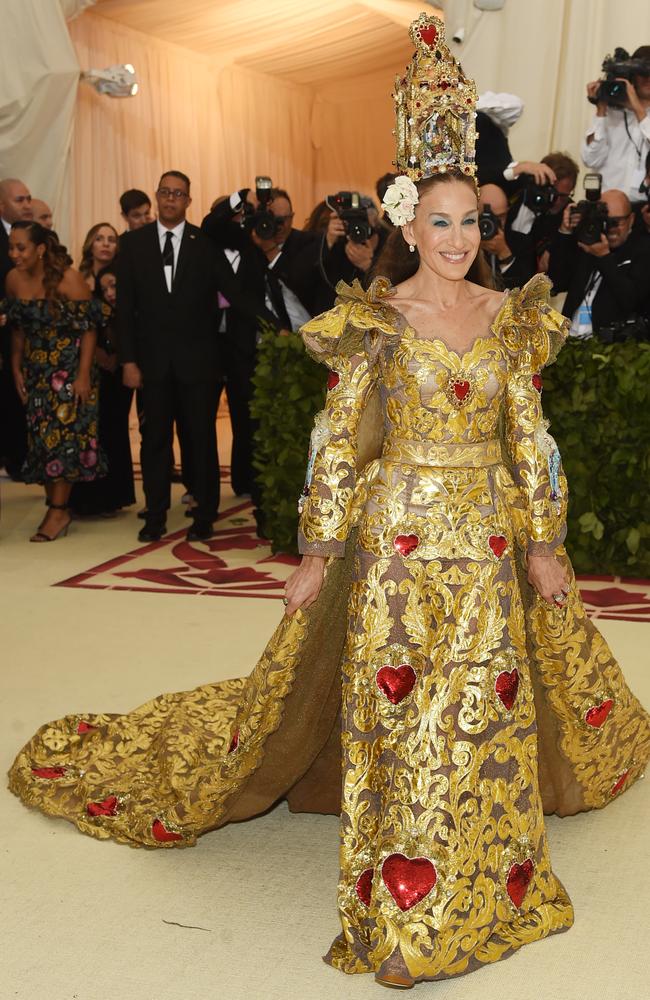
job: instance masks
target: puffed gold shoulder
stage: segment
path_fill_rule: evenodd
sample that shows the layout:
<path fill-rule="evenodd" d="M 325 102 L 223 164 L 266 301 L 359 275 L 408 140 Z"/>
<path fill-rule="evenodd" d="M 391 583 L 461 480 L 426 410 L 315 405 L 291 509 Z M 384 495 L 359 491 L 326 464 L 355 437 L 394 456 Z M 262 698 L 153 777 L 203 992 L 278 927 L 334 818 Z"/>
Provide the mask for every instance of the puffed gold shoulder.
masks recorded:
<path fill-rule="evenodd" d="M 364 290 L 357 278 L 351 285 L 341 281 L 337 286 L 336 305 L 331 309 L 313 318 L 301 328 L 300 332 L 307 351 L 315 360 L 327 364 L 336 356 L 357 354 L 365 351 L 373 361 L 384 345 L 399 339 L 400 334 L 396 327 L 393 314 L 384 305 L 393 288 L 387 278 L 377 277 L 371 284 L 368 290 Z"/>
<path fill-rule="evenodd" d="M 569 321 L 550 305 L 551 281 L 546 275 L 541 273 L 532 277 L 522 288 L 510 291 L 499 315 L 495 329 L 510 354 L 513 369 L 537 371 L 555 360 L 568 335 Z"/>

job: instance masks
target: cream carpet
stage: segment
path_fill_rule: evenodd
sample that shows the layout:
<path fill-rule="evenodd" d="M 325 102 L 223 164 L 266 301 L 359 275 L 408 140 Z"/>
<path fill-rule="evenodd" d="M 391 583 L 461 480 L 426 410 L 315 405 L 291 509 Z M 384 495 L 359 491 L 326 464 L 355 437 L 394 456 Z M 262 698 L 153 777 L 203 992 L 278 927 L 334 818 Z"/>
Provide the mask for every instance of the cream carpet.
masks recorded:
<path fill-rule="evenodd" d="M 337 819 L 330 817 L 292 816 L 282 804 L 265 817 L 207 835 L 194 850 L 150 852 L 86 839 L 65 822 L 48 820 L 22 806 L 10 793 L 0 790 L 0 859 L 4 922 L 0 963 L 0 998 L 24 1000 L 345 1000 L 388 995 L 367 976 L 345 977 L 319 960 L 338 930 L 335 897 L 337 873 Z M 51 585 L 134 548 L 138 524 L 133 510 L 114 520 L 76 522 L 67 539 L 40 547 L 26 543 L 43 510 L 37 489 L 1 482 L 0 550 L 2 679 L 0 733 L 2 768 L 6 770 L 18 749 L 41 723 L 75 711 L 125 711 L 164 690 L 177 690 L 249 672 L 282 611 L 279 601 L 120 591 L 55 588 Z M 413 997 L 449 1000 L 647 1000 L 650 996 L 647 972 L 650 884 L 650 788 L 643 781 L 603 812 L 548 822 L 554 866 L 574 901 L 577 924 L 568 934 L 528 947 L 508 961 L 455 981 L 418 986 Z M 650 705 L 650 623 L 607 621 L 601 624 L 636 693 Z M 178 486 L 169 531 L 185 527 Z"/>

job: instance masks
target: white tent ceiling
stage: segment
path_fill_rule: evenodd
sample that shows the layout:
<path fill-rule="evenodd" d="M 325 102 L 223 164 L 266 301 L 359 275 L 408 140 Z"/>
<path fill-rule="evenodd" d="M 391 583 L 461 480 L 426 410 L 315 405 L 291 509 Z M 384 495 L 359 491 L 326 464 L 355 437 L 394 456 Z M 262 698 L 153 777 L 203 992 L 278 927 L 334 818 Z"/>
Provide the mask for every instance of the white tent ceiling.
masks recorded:
<path fill-rule="evenodd" d="M 412 46 L 404 29 L 424 9 L 431 6 L 424 0 L 316 0 L 242 0 L 164 0 L 98 0 L 93 11 L 125 26 L 192 50 L 221 64 L 233 64 L 300 84 L 319 86 L 334 79 L 355 77 L 376 71 L 383 66 L 408 63 Z"/>

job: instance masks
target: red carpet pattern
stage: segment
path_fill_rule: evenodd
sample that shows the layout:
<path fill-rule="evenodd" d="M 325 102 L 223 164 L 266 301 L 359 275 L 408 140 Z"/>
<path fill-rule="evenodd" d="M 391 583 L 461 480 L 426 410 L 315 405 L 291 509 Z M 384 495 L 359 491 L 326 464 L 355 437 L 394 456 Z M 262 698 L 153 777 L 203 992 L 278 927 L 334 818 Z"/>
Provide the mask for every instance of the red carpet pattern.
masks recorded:
<path fill-rule="evenodd" d="M 295 556 L 272 554 L 269 544 L 257 537 L 250 501 L 238 504 L 222 514 L 217 522 L 215 537 L 206 542 L 187 542 L 184 529 L 165 536 L 160 542 L 144 545 L 59 583 L 55 586 L 165 593 L 281 599 L 284 583 L 298 560 Z M 581 576 L 578 582 L 590 618 L 650 622 L 650 581 L 607 576 Z"/>

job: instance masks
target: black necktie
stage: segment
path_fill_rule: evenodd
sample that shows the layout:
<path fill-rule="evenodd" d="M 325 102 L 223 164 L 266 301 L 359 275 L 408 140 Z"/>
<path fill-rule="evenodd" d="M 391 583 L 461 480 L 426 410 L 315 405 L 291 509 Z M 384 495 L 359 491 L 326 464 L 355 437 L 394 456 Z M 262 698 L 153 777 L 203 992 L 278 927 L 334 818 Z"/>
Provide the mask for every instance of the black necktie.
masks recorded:
<path fill-rule="evenodd" d="M 172 273 L 172 282 L 173 284 L 174 261 L 173 235 L 171 231 L 167 231 L 165 238 L 165 243 L 162 254 L 163 268 L 170 266 Z"/>

